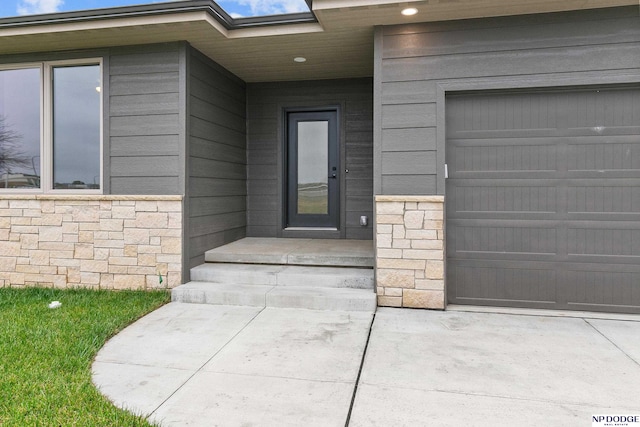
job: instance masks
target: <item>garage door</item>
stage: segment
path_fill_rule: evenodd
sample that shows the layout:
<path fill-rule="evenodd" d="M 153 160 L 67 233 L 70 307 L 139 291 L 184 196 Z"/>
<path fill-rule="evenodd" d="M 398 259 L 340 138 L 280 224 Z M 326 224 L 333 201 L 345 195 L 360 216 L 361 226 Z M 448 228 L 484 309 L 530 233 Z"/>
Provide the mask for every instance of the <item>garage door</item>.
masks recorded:
<path fill-rule="evenodd" d="M 470 93 L 447 97 L 447 136 L 446 159 L 449 175 L 446 188 L 447 284 L 449 303 L 636 313 L 640 313 L 640 87 L 600 87 L 555 91 Z"/>

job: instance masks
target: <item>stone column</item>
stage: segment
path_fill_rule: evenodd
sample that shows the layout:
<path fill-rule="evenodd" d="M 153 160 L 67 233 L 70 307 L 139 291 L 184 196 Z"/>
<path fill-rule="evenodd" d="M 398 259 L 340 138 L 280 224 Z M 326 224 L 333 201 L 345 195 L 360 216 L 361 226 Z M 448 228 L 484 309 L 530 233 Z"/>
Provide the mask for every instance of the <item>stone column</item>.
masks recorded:
<path fill-rule="evenodd" d="M 376 283 L 379 306 L 403 307 L 433 309 L 445 309 L 446 299 L 444 275 L 444 196 L 376 196 Z"/>

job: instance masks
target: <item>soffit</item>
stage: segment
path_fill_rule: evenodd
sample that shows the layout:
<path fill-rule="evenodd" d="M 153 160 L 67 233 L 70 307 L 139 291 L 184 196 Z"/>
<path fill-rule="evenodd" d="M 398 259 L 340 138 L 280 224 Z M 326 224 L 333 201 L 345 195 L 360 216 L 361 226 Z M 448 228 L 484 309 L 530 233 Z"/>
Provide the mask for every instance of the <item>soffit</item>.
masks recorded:
<path fill-rule="evenodd" d="M 325 29 L 361 26 L 391 25 L 420 22 L 429 22 L 520 15 L 573 11 L 624 6 L 638 5 L 638 0 L 478 0 L 406 0 L 401 2 L 385 0 L 313 0 L 313 7 L 314 13 Z M 408 7 L 418 8 L 418 14 L 409 17 L 401 15 L 401 10 Z"/>
<path fill-rule="evenodd" d="M 313 23 L 234 30 L 227 30 L 205 11 L 155 17 L 109 19 L 92 22 L 54 24 L 0 29 L 0 55 L 21 54 L 75 50 L 179 41 L 184 40 L 247 82 L 321 79 L 371 76 L 373 72 L 373 27 L 364 27 L 324 31 L 319 23 Z M 295 63 L 292 58 L 303 55 L 308 61 L 302 64 Z"/>
<path fill-rule="evenodd" d="M 114 18 L 0 28 L 0 55 L 109 47 L 178 41 L 184 40 L 247 82 L 274 81 L 360 77 L 373 75 L 373 26 L 408 23 L 571 10 L 618 6 L 633 4 L 634 0 L 514 0 L 441 0 L 392 2 L 384 0 L 315 0 L 312 6 L 319 22 L 235 29 L 228 29 L 206 11 L 143 16 L 121 16 Z M 420 14 L 408 18 L 400 15 L 400 9 L 407 6 L 419 7 Z M 300 64 L 292 62 L 297 55 L 307 58 L 307 62 Z"/>

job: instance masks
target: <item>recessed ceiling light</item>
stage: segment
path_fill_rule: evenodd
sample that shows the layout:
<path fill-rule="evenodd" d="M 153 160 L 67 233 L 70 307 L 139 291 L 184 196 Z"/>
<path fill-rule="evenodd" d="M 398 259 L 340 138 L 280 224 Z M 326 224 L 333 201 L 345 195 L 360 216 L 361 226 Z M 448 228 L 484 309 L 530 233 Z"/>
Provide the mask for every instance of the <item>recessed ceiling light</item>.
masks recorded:
<path fill-rule="evenodd" d="M 406 16 L 410 16 L 414 15 L 418 13 L 418 9 L 414 8 L 406 8 L 401 11 L 402 16 L 403 15 Z"/>
<path fill-rule="evenodd" d="M 303 63 L 307 61 L 308 60 L 304 57 L 296 57 L 295 56 L 294 61 L 298 63 Z"/>

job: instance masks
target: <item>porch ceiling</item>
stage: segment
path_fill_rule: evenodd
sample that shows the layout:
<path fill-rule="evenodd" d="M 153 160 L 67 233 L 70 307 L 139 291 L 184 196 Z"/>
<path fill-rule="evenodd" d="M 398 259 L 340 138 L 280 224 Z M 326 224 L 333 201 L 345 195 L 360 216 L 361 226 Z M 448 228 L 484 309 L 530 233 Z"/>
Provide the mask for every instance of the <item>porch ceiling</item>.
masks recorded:
<path fill-rule="evenodd" d="M 428 1 L 348 0 L 313 0 L 313 10 L 319 22 L 313 23 L 289 24 L 232 29 L 225 28 L 206 8 L 187 11 L 140 14 L 140 8 L 119 8 L 117 13 L 108 13 L 109 9 L 78 14 L 69 19 L 65 16 L 47 15 L 34 16 L 32 22 L 22 18 L 18 23 L 7 19 L 0 20 L 0 55 L 71 50 L 178 41 L 184 40 L 247 82 L 358 77 L 373 75 L 373 33 L 375 25 L 383 25 L 564 11 L 631 5 L 637 4 L 637 0 L 463 0 L 452 1 L 432 0 Z M 399 11 L 406 6 L 418 7 L 419 13 L 411 17 L 402 16 Z M 294 63 L 293 58 L 301 55 L 307 59 L 306 63 Z"/>

